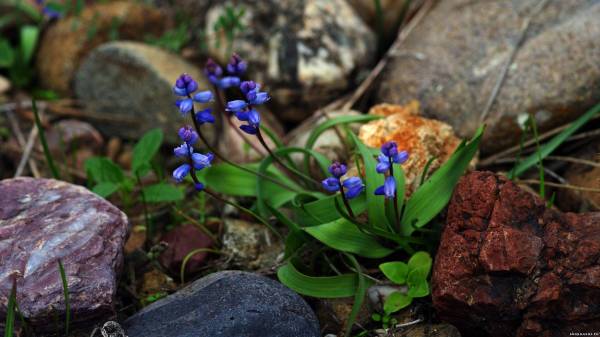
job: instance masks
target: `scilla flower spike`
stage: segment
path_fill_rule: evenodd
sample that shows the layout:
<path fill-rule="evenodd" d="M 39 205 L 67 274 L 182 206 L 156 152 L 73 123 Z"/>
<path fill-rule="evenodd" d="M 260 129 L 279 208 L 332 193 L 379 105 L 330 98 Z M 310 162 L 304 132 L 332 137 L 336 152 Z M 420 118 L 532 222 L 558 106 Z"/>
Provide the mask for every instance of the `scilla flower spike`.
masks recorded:
<path fill-rule="evenodd" d="M 377 195 L 382 195 L 387 199 L 393 200 L 395 215 L 396 226 L 400 231 L 400 211 L 398 207 L 398 197 L 404 198 L 404 195 L 398 196 L 396 182 L 394 175 L 393 164 L 404 164 L 409 158 L 408 151 L 398 151 L 397 144 L 392 141 L 384 143 L 381 147 L 381 152 L 378 157 L 378 162 L 375 170 L 379 173 L 386 175 L 386 177 L 383 185 L 375 189 L 374 194 Z"/>
<path fill-rule="evenodd" d="M 350 216 L 354 218 L 354 214 L 348 200 L 355 198 L 363 192 L 365 188 L 365 186 L 359 177 L 350 177 L 342 181 L 341 179 L 347 172 L 347 166 L 338 162 L 333 162 L 329 169 L 328 169 L 332 176 L 327 178 L 322 181 L 322 187 L 329 192 L 337 192 L 339 191 L 345 206 Z"/>

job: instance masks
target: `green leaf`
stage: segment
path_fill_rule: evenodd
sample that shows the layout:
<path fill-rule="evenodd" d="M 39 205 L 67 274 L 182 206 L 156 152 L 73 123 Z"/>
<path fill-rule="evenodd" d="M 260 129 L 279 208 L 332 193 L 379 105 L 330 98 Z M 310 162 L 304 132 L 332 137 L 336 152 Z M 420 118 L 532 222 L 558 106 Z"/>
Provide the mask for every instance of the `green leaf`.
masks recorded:
<path fill-rule="evenodd" d="M 593 117 L 600 112 L 600 104 L 597 104 L 570 124 L 571 125 L 546 143 L 537 151 L 522 161 L 513 169 L 514 177 L 518 177 L 530 168 L 538 163 L 538 161 L 545 158 L 553 152 L 557 148 L 568 138 L 586 123 Z"/>
<path fill-rule="evenodd" d="M 477 152 L 478 146 L 485 127 L 480 127 L 473 138 L 467 144 L 463 141 L 449 160 L 445 163 L 427 180 L 418 189 L 410 198 L 406 204 L 405 210 L 402 220 L 402 227 L 403 235 L 410 235 L 414 230 L 427 224 L 444 208 L 449 201 L 453 192 L 455 185 L 468 167 L 470 162 Z"/>
<path fill-rule="evenodd" d="M 4 337 L 13 337 L 14 333 L 15 310 L 16 308 L 16 282 L 13 282 L 12 288 L 8 299 L 5 323 L 4 328 Z"/>
<path fill-rule="evenodd" d="M 344 336 L 349 337 L 350 336 L 355 322 L 364 301 L 367 290 L 367 286 L 366 277 L 363 275 L 361 266 L 353 255 L 349 254 L 345 254 L 350 261 L 352 265 L 355 269 L 357 273 L 358 285 L 356 293 L 354 299 L 351 312 L 346 323 L 346 330 Z"/>
<path fill-rule="evenodd" d="M 121 168 L 116 164 L 109 159 L 104 157 L 91 157 L 85 161 L 85 168 L 88 178 L 98 183 L 106 182 L 119 183 L 123 181 L 125 177 L 123 172 Z"/>
<path fill-rule="evenodd" d="M 0 38 L 0 68 L 7 68 L 11 67 L 14 63 L 15 59 L 15 52 L 13 48 L 7 39 L 2 38 L 1 40 Z"/>
<path fill-rule="evenodd" d="M 30 25 L 26 25 L 21 27 L 20 34 L 20 48 L 22 61 L 25 66 L 30 62 L 37 44 L 39 33 L 38 27 Z"/>
<path fill-rule="evenodd" d="M 151 203 L 170 202 L 179 201 L 184 199 L 184 195 L 183 191 L 179 188 L 173 185 L 166 183 L 160 183 L 156 184 L 147 186 L 142 189 L 146 202 Z"/>
<path fill-rule="evenodd" d="M 407 264 L 403 262 L 390 262 L 384 263 L 379 265 L 379 268 L 384 274 L 388 279 L 396 284 L 401 285 L 405 284 L 407 279 L 409 268 Z"/>
<path fill-rule="evenodd" d="M 424 297 L 429 295 L 429 287 L 427 279 L 427 276 L 430 270 L 424 266 L 412 270 L 408 273 L 407 282 L 409 289 L 408 295 L 414 298 L 420 297 Z"/>
<path fill-rule="evenodd" d="M 302 204 L 302 209 L 297 211 L 299 217 L 298 221 L 305 226 L 309 226 L 318 225 L 336 220 L 343 216 L 338 211 L 336 207 L 335 200 L 340 197 L 337 195 L 333 195 L 327 196 L 318 200 Z M 349 201 L 354 213 L 358 215 L 364 212 L 366 208 L 366 199 L 363 193 L 355 198 Z"/>
<path fill-rule="evenodd" d="M 389 224 L 385 212 L 385 206 L 384 199 L 380 196 L 374 195 L 375 189 L 384 184 L 384 176 L 376 172 L 376 161 L 373 157 L 371 150 L 359 140 L 357 136 L 352 133 L 348 133 L 355 144 L 359 152 L 363 159 L 366 178 L 366 190 L 367 210 L 370 224 L 376 227 L 383 228 L 387 228 Z"/>
<path fill-rule="evenodd" d="M 65 322 L 65 336 L 69 336 L 70 320 L 71 313 L 70 306 L 70 300 L 68 282 L 64 267 L 60 259 L 58 260 L 59 272 L 61 278 L 63 289 L 63 294 L 65 302 L 65 309 L 66 313 Z"/>
<path fill-rule="evenodd" d="M 132 166 L 132 171 L 137 172 L 145 164 L 149 163 L 159 150 L 163 140 L 163 134 L 162 130 L 157 128 L 158 129 L 153 129 L 145 133 L 143 137 L 138 141 L 134 147 L 133 151 Z"/>
<path fill-rule="evenodd" d="M 328 246 L 341 251 L 352 253 L 369 258 L 381 258 L 387 256 L 394 251 L 380 245 L 375 238 L 359 230 L 356 226 L 343 218 L 337 220 L 317 226 L 305 227 L 304 230 L 321 242 Z"/>
<path fill-rule="evenodd" d="M 104 198 L 106 198 L 115 192 L 119 189 L 119 185 L 115 183 L 111 182 L 102 182 L 97 184 L 92 188 L 92 192 L 93 192 Z"/>
<path fill-rule="evenodd" d="M 302 295 L 320 298 L 337 298 L 350 297 L 355 295 L 358 289 L 358 279 L 356 274 L 345 274 L 336 276 L 314 277 L 301 274 L 290 262 L 278 269 L 277 274 L 279 281 L 291 289 Z M 371 280 L 365 280 L 367 287 L 371 284 Z"/>
<path fill-rule="evenodd" d="M 418 268 L 425 268 L 428 272 L 431 268 L 432 264 L 432 259 L 428 252 L 423 251 L 419 251 L 412 255 L 408 262 L 408 267 L 411 271 Z M 424 276 L 427 277 L 428 273 Z"/>
<path fill-rule="evenodd" d="M 412 303 L 412 298 L 399 292 L 394 292 L 388 296 L 384 303 L 384 312 L 388 315 L 392 313 L 396 312 L 408 306 Z"/>

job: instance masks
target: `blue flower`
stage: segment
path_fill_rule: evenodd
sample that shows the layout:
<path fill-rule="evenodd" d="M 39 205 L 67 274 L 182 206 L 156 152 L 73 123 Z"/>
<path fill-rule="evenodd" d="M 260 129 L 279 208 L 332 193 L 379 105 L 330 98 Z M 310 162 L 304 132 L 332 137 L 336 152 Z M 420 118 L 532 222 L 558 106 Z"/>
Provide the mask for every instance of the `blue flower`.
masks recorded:
<path fill-rule="evenodd" d="M 257 134 L 259 129 L 261 120 L 260 115 L 255 109 L 251 109 L 251 110 L 243 112 L 236 112 L 236 117 L 241 121 L 246 121 L 248 124 L 240 126 L 241 130 L 248 134 L 253 135 Z"/>
<path fill-rule="evenodd" d="M 328 169 L 328 170 L 335 178 L 339 178 L 346 174 L 347 172 L 347 166 L 338 162 L 334 162 Z"/>
<path fill-rule="evenodd" d="M 384 195 L 386 198 L 391 199 L 395 197 L 396 193 L 396 184 L 395 180 L 393 176 L 387 176 L 385 180 L 384 185 L 378 187 L 374 192 L 375 195 Z"/>
<path fill-rule="evenodd" d="M 213 60 L 209 58 L 206 63 L 204 68 L 204 72 L 207 77 L 212 84 L 214 85 L 218 85 L 220 77 L 222 76 L 223 72 L 222 68 Z"/>
<path fill-rule="evenodd" d="M 270 96 L 265 92 L 259 92 L 255 90 L 251 90 L 246 96 L 248 103 L 254 105 L 258 105 L 263 104 L 269 100 L 270 100 Z"/>
<path fill-rule="evenodd" d="M 258 128 L 254 126 L 250 125 L 241 125 L 239 128 L 246 133 L 252 135 L 256 135 L 258 132 Z"/>
<path fill-rule="evenodd" d="M 240 89 L 245 96 L 248 92 L 249 92 L 258 88 L 260 88 L 260 87 L 256 82 L 252 81 L 242 81 L 240 85 Z"/>
<path fill-rule="evenodd" d="M 335 192 L 339 191 L 340 187 L 340 184 L 339 179 L 332 177 L 328 177 L 330 178 L 327 178 L 322 181 L 322 185 L 324 189 L 330 192 Z"/>
<path fill-rule="evenodd" d="M 245 101 L 241 100 L 232 100 L 234 101 L 229 101 L 227 104 L 226 110 L 230 112 L 239 112 L 247 108 L 247 104 Z"/>
<path fill-rule="evenodd" d="M 204 190 L 205 186 L 200 182 L 196 183 L 195 182 L 194 188 L 195 186 L 195 190 L 199 192 L 203 190 Z"/>
<path fill-rule="evenodd" d="M 243 75 L 246 71 L 247 67 L 247 63 L 238 55 L 234 53 L 231 58 L 229 64 L 228 62 L 227 69 L 228 73 L 232 75 L 239 76 Z"/>
<path fill-rule="evenodd" d="M 387 172 L 390 168 L 390 162 L 389 158 L 384 155 L 385 154 L 380 154 L 378 157 L 378 163 L 376 167 L 376 171 L 379 173 L 383 173 Z"/>
<path fill-rule="evenodd" d="M 211 166 L 211 163 L 214 158 L 214 156 L 212 153 L 208 153 L 205 155 L 198 153 L 193 153 L 191 156 L 192 161 L 196 170 L 200 170 Z"/>
<path fill-rule="evenodd" d="M 198 135 L 195 130 L 193 130 L 191 126 L 186 126 L 181 128 L 180 129 L 178 133 L 178 134 L 182 141 L 189 145 L 193 145 L 198 139 Z"/>
<path fill-rule="evenodd" d="M 182 182 L 184 178 L 188 175 L 191 169 L 190 165 L 186 163 L 181 165 L 174 170 L 172 174 L 173 178 L 178 182 Z"/>
<path fill-rule="evenodd" d="M 189 156 L 190 152 L 193 152 L 193 148 L 185 143 L 183 143 L 183 144 L 175 148 L 174 149 L 174 153 L 176 157 L 185 157 Z"/>
<path fill-rule="evenodd" d="M 405 163 L 408 159 L 409 155 L 407 151 L 398 152 L 397 145 L 394 141 L 384 143 L 381 147 L 381 152 L 377 159 L 378 163 L 376 167 L 377 172 L 382 174 L 387 172 L 391 167 L 392 163 L 401 164 Z"/>
<path fill-rule="evenodd" d="M 343 185 L 346 190 L 346 196 L 348 199 L 352 199 L 361 194 L 365 188 L 365 186 L 360 178 L 356 177 L 350 177 L 343 182 Z"/>
<path fill-rule="evenodd" d="M 179 96 L 189 96 L 198 89 L 198 84 L 189 74 L 185 74 L 180 75 L 178 79 L 177 79 L 173 88 L 174 93 Z"/>
<path fill-rule="evenodd" d="M 193 96 L 193 100 L 199 103 L 207 103 L 213 100 L 213 95 L 211 91 L 200 91 Z"/>
<path fill-rule="evenodd" d="M 389 157 L 393 157 L 398 154 L 397 144 L 393 141 L 388 141 L 381 146 L 381 152 L 384 156 Z"/>
<path fill-rule="evenodd" d="M 201 125 L 205 123 L 214 123 L 215 119 L 211 112 L 211 108 L 208 108 L 198 112 L 196 115 L 196 121 Z"/>
<path fill-rule="evenodd" d="M 188 112 L 192 110 L 193 106 L 193 100 L 191 99 L 183 99 L 181 100 L 177 100 L 175 103 L 175 104 L 179 109 L 183 117 L 184 116 L 188 113 Z"/>
<path fill-rule="evenodd" d="M 240 78 L 239 77 L 231 76 L 227 76 L 222 78 L 217 82 L 217 86 L 222 89 L 227 89 L 227 88 L 239 86 L 240 82 Z"/>

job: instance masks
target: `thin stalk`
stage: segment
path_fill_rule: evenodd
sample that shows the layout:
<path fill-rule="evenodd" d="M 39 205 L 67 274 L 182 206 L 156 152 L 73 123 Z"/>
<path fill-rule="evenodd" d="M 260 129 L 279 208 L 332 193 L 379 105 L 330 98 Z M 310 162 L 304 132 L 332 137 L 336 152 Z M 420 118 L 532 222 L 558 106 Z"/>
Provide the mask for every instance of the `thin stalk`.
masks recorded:
<path fill-rule="evenodd" d="M 288 166 L 283 163 L 271 150 L 266 143 L 259 128 L 258 128 L 256 134 L 257 138 L 261 144 L 267 151 L 274 161 L 285 169 L 294 174 L 302 178 L 308 182 L 312 183 L 318 186 L 320 182 L 311 177 L 308 176 L 296 169 Z"/>
<path fill-rule="evenodd" d="M 38 129 L 39 138 L 43 148 L 43 150 L 46 160 L 54 178 L 56 179 L 60 179 L 60 175 L 51 155 L 45 136 L 45 135 L 39 115 L 37 107 L 35 100 L 32 100 L 32 109 L 34 114 L 35 124 Z"/>
<path fill-rule="evenodd" d="M 356 218 L 354 214 L 347 198 L 341 182 L 338 178 L 338 180 L 340 185 L 340 191 L 341 197 L 345 206 L 351 218 L 354 219 Z"/>
<path fill-rule="evenodd" d="M 68 283 L 64 267 L 60 259 L 58 260 L 59 272 L 61 277 L 65 302 L 65 309 L 66 313 L 65 324 L 65 336 L 69 336 L 70 316 L 70 301 Z"/>
<path fill-rule="evenodd" d="M 398 205 L 398 197 L 397 188 L 394 193 L 393 201 L 395 214 L 395 219 L 396 227 L 399 233 L 401 232 L 400 213 Z M 390 176 L 394 178 L 393 162 L 391 158 L 389 158 L 390 170 Z"/>

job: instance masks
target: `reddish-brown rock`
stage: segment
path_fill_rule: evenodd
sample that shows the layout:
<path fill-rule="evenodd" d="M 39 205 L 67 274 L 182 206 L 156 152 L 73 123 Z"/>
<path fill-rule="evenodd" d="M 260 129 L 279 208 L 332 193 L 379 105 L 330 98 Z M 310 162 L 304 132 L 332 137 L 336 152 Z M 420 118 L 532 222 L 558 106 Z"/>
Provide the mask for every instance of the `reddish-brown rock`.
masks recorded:
<path fill-rule="evenodd" d="M 197 249 L 205 249 L 211 247 L 213 243 L 212 239 L 198 228 L 190 223 L 186 225 L 179 226 L 165 234 L 160 240 L 168 244 L 167 248 L 161 255 L 159 259 L 160 263 L 176 275 L 179 275 L 181 266 L 186 256 Z M 199 252 L 190 257 L 186 264 L 186 273 L 192 273 L 197 271 L 203 265 L 208 252 Z"/>
<path fill-rule="evenodd" d="M 543 201 L 504 178 L 489 172 L 474 172 L 463 177 L 457 186 L 449 206 L 446 225 L 434 266 L 432 281 L 433 303 L 441 318 L 457 326 L 464 336 L 492 337 L 567 336 L 572 332 L 600 332 L 600 213 L 572 214 L 546 208 Z"/>
<path fill-rule="evenodd" d="M 4 322 L 6 317 L 6 303 L 15 279 L 17 287 L 17 301 L 20 312 L 27 320 L 27 325 L 35 331 L 37 336 L 46 335 L 47 331 L 56 332 L 56 324 L 63 324 L 65 313 L 65 303 L 58 261 L 62 261 L 68 284 L 72 324 L 93 323 L 93 319 L 105 319 L 114 312 L 113 304 L 117 289 L 117 277 L 123 261 L 123 245 L 127 234 L 128 220 L 124 213 L 108 202 L 82 187 L 51 179 L 15 178 L 0 181 L 0 322 Z"/>

